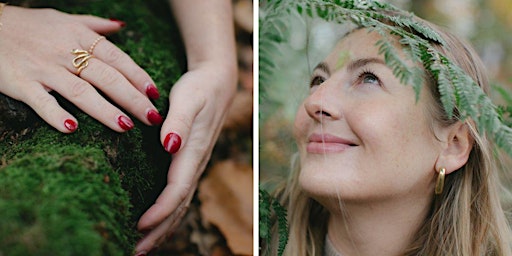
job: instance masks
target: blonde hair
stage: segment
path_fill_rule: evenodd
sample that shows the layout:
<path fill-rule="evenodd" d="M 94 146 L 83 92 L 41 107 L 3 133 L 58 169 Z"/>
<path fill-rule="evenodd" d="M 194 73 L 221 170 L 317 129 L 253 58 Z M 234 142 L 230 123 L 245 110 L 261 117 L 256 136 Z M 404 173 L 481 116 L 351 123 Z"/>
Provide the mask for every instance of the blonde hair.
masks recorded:
<path fill-rule="evenodd" d="M 512 255 L 512 232 L 501 205 L 498 193 L 499 185 L 497 160 L 493 150 L 494 146 L 485 135 L 479 133 L 471 119 L 465 119 L 474 140 L 474 144 L 467 163 L 458 170 L 446 176 L 445 187 L 442 194 L 434 197 L 429 213 L 410 245 L 403 255 L 456 255 L 460 256 L 477 255 Z M 316 201 L 309 197 L 301 190 L 298 180 L 300 172 L 299 161 L 296 160 L 288 179 L 276 191 L 276 195 L 288 212 L 289 230 L 289 239 L 284 255 L 322 255 L 329 216 L 328 211 Z M 433 46 L 464 70 L 484 91 L 489 92 L 489 83 L 482 63 L 475 51 L 466 42 L 430 23 L 416 17 L 416 19 L 439 33 L 446 43 L 442 46 L 432 42 Z M 432 105 L 427 111 L 438 124 L 448 126 L 460 121 L 456 108 L 452 118 L 447 117 L 442 105 L 436 82 L 430 78 L 429 88 Z M 270 246 L 270 254 L 276 254 L 277 240 L 276 234 Z M 275 235 L 278 230 L 273 229 Z"/>
<path fill-rule="evenodd" d="M 432 205 L 431 212 L 418 233 L 413 243 L 403 255 L 512 255 L 512 237 L 510 227 L 500 203 L 498 192 L 499 187 L 498 170 L 492 144 L 486 136 L 479 133 L 472 120 L 468 119 L 464 123 L 468 126 L 474 141 L 474 145 L 466 164 L 458 170 L 446 176 L 445 189 L 441 195 L 435 197 Z M 445 41 L 445 46 L 431 44 L 461 68 L 488 94 L 490 88 L 483 64 L 473 48 L 466 42 L 428 22 L 417 18 L 417 20 L 422 22 L 438 32 Z M 457 108 L 454 117 L 448 118 L 443 108 L 435 81 L 429 87 L 434 103 L 430 109 L 431 115 L 440 125 L 448 126 L 460 121 Z"/>

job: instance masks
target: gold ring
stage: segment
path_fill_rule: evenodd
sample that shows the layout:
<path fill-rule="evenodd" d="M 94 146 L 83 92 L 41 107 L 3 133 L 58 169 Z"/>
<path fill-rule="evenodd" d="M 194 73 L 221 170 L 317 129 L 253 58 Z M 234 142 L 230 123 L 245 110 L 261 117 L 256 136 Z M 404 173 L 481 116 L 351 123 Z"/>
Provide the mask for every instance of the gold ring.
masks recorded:
<path fill-rule="evenodd" d="M 73 60 L 73 66 L 78 69 L 76 75 L 79 75 L 83 69 L 85 69 L 88 65 L 88 60 L 93 57 L 93 51 L 96 46 L 99 42 L 101 40 L 105 38 L 104 36 L 99 36 L 92 44 L 89 49 L 90 50 L 86 51 L 81 49 L 74 49 L 70 52 L 76 56 Z"/>
<path fill-rule="evenodd" d="M 70 52 L 75 55 L 77 56 L 73 59 L 73 66 L 78 69 L 76 75 L 79 75 L 82 70 L 88 66 L 88 60 L 94 56 L 89 52 L 84 50 L 77 49 L 75 49 Z"/>
<path fill-rule="evenodd" d="M 90 47 L 88 52 L 92 55 L 93 53 L 93 51 L 96 46 L 99 42 L 100 41 L 103 39 L 105 39 L 105 37 L 104 36 L 100 36 L 97 38 L 96 39 Z"/>

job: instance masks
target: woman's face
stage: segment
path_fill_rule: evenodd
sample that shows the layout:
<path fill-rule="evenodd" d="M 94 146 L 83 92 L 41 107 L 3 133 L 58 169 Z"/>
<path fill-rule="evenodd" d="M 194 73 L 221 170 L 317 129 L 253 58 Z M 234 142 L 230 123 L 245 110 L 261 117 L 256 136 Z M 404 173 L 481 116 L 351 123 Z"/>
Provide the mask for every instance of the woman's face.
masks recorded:
<path fill-rule="evenodd" d="M 298 144 L 301 164 L 300 185 L 317 200 L 327 202 L 341 199 L 347 202 L 366 202 L 376 200 L 382 201 L 407 196 L 428 196 L 432 194 L 435 177 L 434 166 L 440 151 L 440 143 L 435 137 L 432 131 L 432 118 L 429 118 L 427 107 L 429 99 L 425 85 L 417 102 L 412 86 L 401 84 L 384 62 L 384 57 L 378 53 L 378 49 L 375 45 L 380 36 L 374 32 L 360 29 L 341 40 L 327 58 L 316 67 L 312 75 L 310 93 L 298 110 L 295 121 L 294 134 Z"/>

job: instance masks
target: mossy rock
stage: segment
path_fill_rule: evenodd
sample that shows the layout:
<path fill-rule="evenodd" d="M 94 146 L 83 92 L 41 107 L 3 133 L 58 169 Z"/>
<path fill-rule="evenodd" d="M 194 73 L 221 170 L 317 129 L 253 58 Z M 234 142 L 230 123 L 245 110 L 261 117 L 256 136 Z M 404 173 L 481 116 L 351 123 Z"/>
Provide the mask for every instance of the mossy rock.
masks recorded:
<path fill-rule="evenodd" d="M 149 127 L 135 120 L 136 128 L 124 134 L 114 132 L 83 113 L 64 99 L 54 94 L 61 105 L 78 118 L 79 128 L 74 134 L 63 134 L 48 126 L 24 104 L 0 95 L 0 200 L 0 255 L 129 255 L 140 235 L 136 230 L 136 221 L 158 195 L 165 183 L 167 170 L 171 159 L 161 146 L 159 140 L 159 127 Z M 185 69 L 185 60 L 178 32 L 166 1 L 149 0 L 121 1 L 62 1 L 10 1 L 10 4 L 34 7 L 51 7 L 65 12 L 88 14 L 115 18 L 127 22 L 126 28 L 108 38 L 126 52 L 153 77 L 162 97 L 154 103 L 162 114 L 167 113 L 168 91 Z"/>

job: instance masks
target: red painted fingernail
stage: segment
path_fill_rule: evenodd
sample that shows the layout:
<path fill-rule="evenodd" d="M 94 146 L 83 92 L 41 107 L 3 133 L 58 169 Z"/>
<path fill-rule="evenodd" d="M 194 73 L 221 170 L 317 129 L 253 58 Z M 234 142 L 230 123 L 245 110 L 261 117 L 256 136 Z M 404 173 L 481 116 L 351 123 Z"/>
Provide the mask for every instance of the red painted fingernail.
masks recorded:
<path fill-rule="evenodd" d="M 155 110 L 152 109 L 147 112 L 147 118 L 152 125 L 160 125 L 163 121 L 163 119 L 159 113 Z"/>
<path fill-rule="evenodd" d="M 110 18 L 110 22 L 111 21 L 118 23 L 121 27 L 125 27 L 126 25 L 126 23 L 125 22 L 114 18 Z"/>
<path fill-rule="evenodd" d="M 178 134 L 174 133 L 168 133 L 164 140 L 164 147 L 166 151 L 172 154 L 176 153 L 180 148 L 181 144 L 181 138 Z"/>
<path fill-rule="evenodd" d="M 155 85 L 151 84 L 148 84 L 146 88 L 146 93 L 149 98 L 154 99 L 158 99 L 160 96 L 158 90 Z"/>
<path fill-rule="evenodd" d="M 122 129 L 126 131 L 131 130 L 134 126 L 134 125 L 133 121 L 129 118 L 125 116 L 119 116 L 118 119 L 118 124 Z"/>
<path fill-rule="evenodd" d="M 77 128 L 77 123 L 74 121 L 70 119 L 66 119 L 64 123 L 64 125 L 69 131 L 74 132 Z"/>

